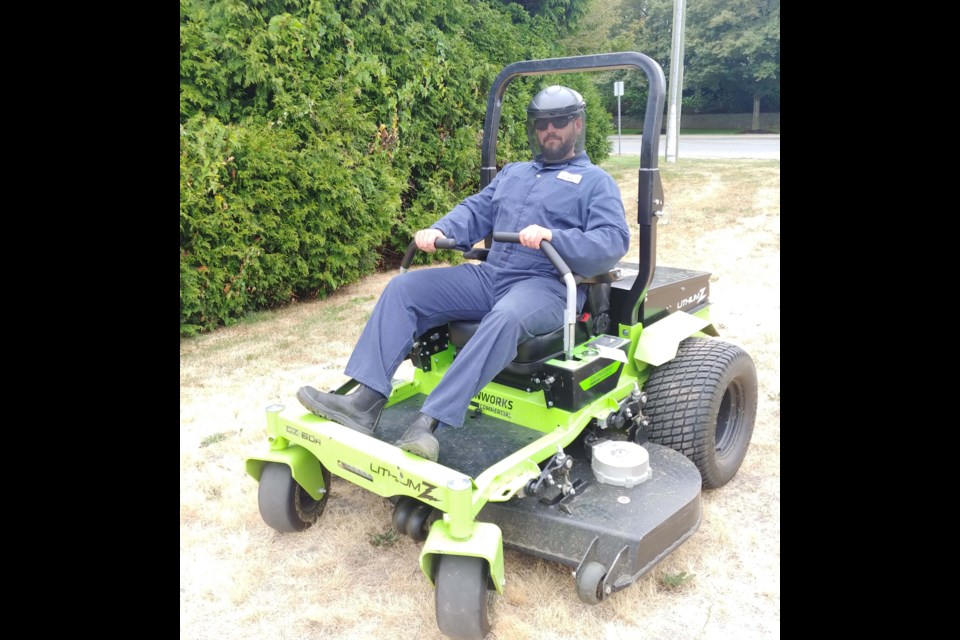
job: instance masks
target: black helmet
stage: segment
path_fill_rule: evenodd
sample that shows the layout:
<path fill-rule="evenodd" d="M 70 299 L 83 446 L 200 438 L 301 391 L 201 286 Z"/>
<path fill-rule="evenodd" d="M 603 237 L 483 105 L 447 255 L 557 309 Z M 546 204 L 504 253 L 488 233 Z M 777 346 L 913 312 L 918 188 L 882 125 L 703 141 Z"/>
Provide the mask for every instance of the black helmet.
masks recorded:
<path fill-rule="evenodd" d="M 580 119 L 580 130 L 573 142 L 573 149 L 576 154 L 584 150 L 585 142 L 585 111 L 586 105 L 580 93 L 566 87 L 555 85 L 546 88 L 535 95 L 529 104 L 527 110 L 527 133 L 531 151 L 535 159 L 551 161 L 549 157 L 544 158 L 544 152 L 540 145 L 537 133 L 537 120 L 543 128 L 548 122 L 552 122 L 555 128 L 560 128 L 575 120 Z"/>

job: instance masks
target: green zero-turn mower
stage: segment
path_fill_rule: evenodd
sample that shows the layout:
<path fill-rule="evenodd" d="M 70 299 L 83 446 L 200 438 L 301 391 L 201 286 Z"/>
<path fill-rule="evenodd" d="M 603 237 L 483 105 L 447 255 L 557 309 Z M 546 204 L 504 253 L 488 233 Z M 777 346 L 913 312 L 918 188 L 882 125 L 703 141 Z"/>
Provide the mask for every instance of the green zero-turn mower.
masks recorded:
<path fill-rule="evenodd" d="M 453 638 L 482 638 L 489 630 L 487 592 L 505 588 L 504 545 L 573 568 L 576 593 L 584 603 L 595 604 L 636 581 L 696 531 L 701 521 L 701 490 L 725 485 L 740 468 L 752 436 L 758 397 L 756 370 L 751 357 L 738 346 L 718 340 L 708 316 L 709 273 L 655 266 L 656 222 L 665 204 L 657 161 L 665 83 L 661 66 L 642 53 L 628 52 L 513 63 L 500 72 L 489 91 L 482 149 L 482 187 L 493 179 L 502 96 L 516 76 L 637 68 L 646 74 L 649 89 L 639 172 L 638 220 L 640 227 L 639 262 L 621 264 L 608 275 L 586 279 L 574 275 L 547 241 L 541 247 L 567 282 L 566 326 L 521 344 L 517 358 L 473 399 L 464 429 L 439 428 L 440 456 L 436 464 L 394 446 L 477 325 L 455 321 L 416 338 L 410 357 L 416 369 L 411 381 L 396 381 L 375 435 L 367 436 L 294 407 L 267 406 L 267 450 L 246 460 L 246 471 L 259 482 L 259 510 L 267 525 L 285 533 L 306 529 L 323 514 L 333 475 L 394 501 L 393 526 L 422 544 L 419 567 L 435 588 L 436 616 L 440 631 Z M 575 310 L 576 285 L 588 284 L 588 299 L 580 315 Z M 410 244 L 401 271 L 409 265 L 417 245 Z M 336 392 L 345 394 L 358 384 L 350 380 Z M 502 234 L 495 240 L 517 242 L 516 234 Z M 482 248 L 467 255 L 482 260 Z"/>

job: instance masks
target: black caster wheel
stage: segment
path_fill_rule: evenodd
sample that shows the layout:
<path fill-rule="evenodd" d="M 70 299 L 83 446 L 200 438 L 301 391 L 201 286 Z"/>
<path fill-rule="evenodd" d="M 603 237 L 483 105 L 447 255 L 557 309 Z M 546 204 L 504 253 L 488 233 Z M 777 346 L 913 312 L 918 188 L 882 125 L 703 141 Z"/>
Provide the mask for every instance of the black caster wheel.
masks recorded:
<path fill-rule="evenodd" d="M 420 503 L 407 496 L 400 498 L 395 506 L 392 518 L 392 522 L 395 530 L 401 534 L 406 534 L 407 528 L 407 521 L 411 513 Z"/>
<path fill-rule="evenodd" d="M 576 585 L 577 595 L 584 603 L 592 605 L 598 604 L 605 596 L 602 583 L 607 571 L 605 566 L 597 562 L 589 562 L 578 570 L 575 581 Z"/>

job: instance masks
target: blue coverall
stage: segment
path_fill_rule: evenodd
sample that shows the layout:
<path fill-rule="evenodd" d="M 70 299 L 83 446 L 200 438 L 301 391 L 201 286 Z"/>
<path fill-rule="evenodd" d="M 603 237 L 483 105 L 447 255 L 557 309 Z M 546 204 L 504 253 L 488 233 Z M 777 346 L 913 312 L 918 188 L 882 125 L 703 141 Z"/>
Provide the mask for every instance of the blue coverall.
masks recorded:
<path fill-rule="evenodd" d="M 566 289 L 560 276 L 542 252 L 519 244 L 493 242 L 486 262 L 414 271 L 392 279 L 380 298 L 345 369 L 345 374 L 388 397 L 392 390 L 391 378 L 411 349 L 415 337 L 454 319 L 482 322 L 423 405 L 422 412 L 448 425 L 462 426 L 470 400 L 516 356 L 518 344 L 528 338 L 550 332 L 563 324 Z M 459 249 L 467 250 L 494 231 L 517 232 L 533 224 L 552 230 L 552 244 L 574 273 L 588 277 L 609 271 L 628 250 L 629 234 L 619 189 L 611 176 L 590 161 L 584 151 L 564 163 L 520 162 L 506 165 L 485 189 L 463 201 L 432 226 L 456 241 Z M 578 294 L 578 309 L 584 303 L 585 289 Z"/>

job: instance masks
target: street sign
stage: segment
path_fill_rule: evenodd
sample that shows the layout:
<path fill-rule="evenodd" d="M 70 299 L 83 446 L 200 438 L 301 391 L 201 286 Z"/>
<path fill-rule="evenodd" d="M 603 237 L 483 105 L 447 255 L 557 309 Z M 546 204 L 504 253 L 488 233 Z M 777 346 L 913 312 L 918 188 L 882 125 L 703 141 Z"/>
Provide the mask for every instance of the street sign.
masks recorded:
<path fill-rule="evenodd" d="M 614 83 L 614 95 L 618 98 L 617 103 L 617 118 L 618 140 L 618 156 L 622 153 L 621 105 L 621 100 L 620 99 L 624 93 L 624 81 L 618 81 Z"/>

